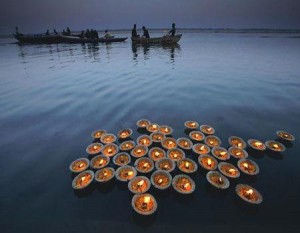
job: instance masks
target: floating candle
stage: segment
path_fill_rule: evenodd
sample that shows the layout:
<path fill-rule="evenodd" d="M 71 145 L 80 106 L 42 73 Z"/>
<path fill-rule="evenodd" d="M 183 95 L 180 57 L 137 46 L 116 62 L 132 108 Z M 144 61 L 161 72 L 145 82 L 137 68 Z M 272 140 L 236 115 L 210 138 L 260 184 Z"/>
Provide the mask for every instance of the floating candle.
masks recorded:
<path fill-rule="evenodd" d="M 192 160 L 187 158 L 184 158 L 178 161 L 177 162 L 177 167 L 183 172 L 188 173 L 192 173 L 196 172 L 196 171 L 198 167 L 196 163 Z"/>
<path fill-rule="evenodd" d="M 121 151 L 128 151 L 132 150 L 135 146 L 135 142 L 133 141 L 125 141 L 121 143 L 119 147 Z"/>
<path fill-rule="evenodd" d="M 148 120 L 146 119 L 142 119 L 138 121 L 137 122 L 137 126 L 141 128 L 145 128 L 150 124 L 152 123 Z"/>
<path fill-rule="evenodd" d="M 92 132 L 91 136 L 96 139 L 100 139 L 102 135 L 103 136 L 105 133 L 106 135 L 106 130 L 97 130 L 93 132 Z"/>
<path fill-rule="evenodd" d="M 173 133 L 173 129 L 169 126 L 165 125 L 161 125 L 159 128 L 159 132 L 165 135 L 171 135 Z"/>
<path fill-rule="evenodd" d="M 137 172 L 136 172 L 135 168 L 127 165 L 120 167 L 116 170 L 116 178 L 120 181 L 128 181 L 134 178 L 135 177 Z"/>
<path fill-rule="evenodd" d="M 131 158 L 129 154 L 125 152 L 121 152 L 121 153 L 116 154 L 113 159 L 114 164 L 120 166 L 124 166 L 130 163 L 131 162 Z"/>
<path fill-rule="evenodd" d="M 172 160 L 174 161 L 178 161 L 182 159 L 183 158 L 185 158 L 185 154 L 184 151 L 178 148 L 174 148 L 167 151 L 167 157 Z"/>
<path fill-rule="evenodd" d="M 149 158 L 150 158 L 154 161 L 157 161 L 162 158 L 166 157 L 166 152 L 162 149 L 158 147 L 154 147 L 150 149 L 149 154 L 148 152 Z"/>
<path fill-rule="evenodd" d="M 78 174 L 73 180 L 72 185 L 73 189 L 79 190 L 80 189 L 86 188 L 89 184 L 90 185 L 94 178 L 94 172 L 90 170 L 86 170 Z"/>
<path fill-rule="evenodd" d="M 108 165 L 110 161 L 110 158 L 107 156 L 103 155 L 99 155 L 95 157 L 91 160 L 91 167 L 94 169 L 99 169 L 104 167 Z"/>
<path fill-rule="evenodd" d="M 212 155 L 218 159 L 221 160 L 228 160 L 230 158 L 230 154 L 229 153 L 226 149 L 222 147 L 217 146 L 213 148 L 212 149 Z"/>
<path fill-rule="evenodd" d="M 233 165 L 229 163 L 224 162 L 220 162 L 222 163 L 219 163 L 218 168 L 221 173 L 226 176 L 232 178 L 238 178 L 240 175 L 240 173 L 238 169 Z"/>
<path fill-rule="evenodd" d="M 102 183 L 112 180 L 112 179 L 115 175 L 115 171 L 114 169 L 110 167 L 105 167 L 107 168 L 103 168 L 97 171 L 96 170 L 95 176 L 95 180 L 98 182 L 104 182 Z"/>
<path fill-rule="evenodd" d="M 198 144 L 194 144 L 193 148 L 192 148 L 195 153 L 200 155 L 207 154 L 210 152 L 210 148 L 206 145 L 201 143 L 196 143 Z"/>
<path fill-rule="evenodd" d="M 241 171 L 249 175 L 255 175 L 259 173 L 259 168 L 256 162 L 253 161 L 249 159 L 240 159 L 238 162 L 238 166 Z"/>
<path fill-rule="evenodd" d="M 208 145 L 210 147 L 217 147 L 215 146 L 219 147 L 221 145 L 221 141 L 218 137 L 210 135 L 211 136 L 207 136 L 204 141 L 206 145 Z"/>
<path fill-rule="evenodd" d="M 137 143 L 139 145 L 145 146 L 147 147 L 151 146 L 152 142 L 151 137 L 147 135 L 143 135 L 139 137 L 138 136 Z"/>
<path fill-rule="evenodd" d="M 276 152 L 281 152 L 285 151 L 285 146 L 279 142 L 275 141 L 268 141 L 266 142 L 265 143 L 265 144 L 267 147 L 269 149 Z"/>
<path fill-rule="evenodd" d="M 199 127 L 199 124 L 195 121 L 186 121 L 184 124 L 186 128 L 191 129 L 195 129 Z"/>
<path fill-rule="evenodd" d="M 295 141 L 295 137 L 291 134 L 285 131 L 279 130 L 281 131 L 278 131 L 276 132 L 277 136 L 285 140 L 290 141 Z"/>
<path fill-rule="evenodd" d="M 164 147 L 166 149 L 172 149 L 177 147 L 177 144 L 175 139 L 173 138 L 168 137 L 166 138 L 161 142 L 163 148 Z"/>
<path fill-rule="evenodd" d="M 155 171 L 151 176 L 151 179 L 150 179 L 153 186 L 158 189 L 163 190 L 168 189 L 166 188 L 170 187 L 172 181 L 172 177 L 169 173 L 164 171 L 158 170 L 159 171 Z"/>
<path fill-rule="evenodd" d="M 71 172 L 78 173 L 79 173 L 85 170 L 89 167 L 89 163 L 90 164 L 88 159 L 84 158 L 81 158 L 77 159 L 71 163 L 69 167 L 71 171 Z"/>
<path fill-rule="evenodd" d="M 143 176 L 136 176 L 136 177 L 129 181 L 128 186 L 129 190 L 133 193 L 135 194 L 139 194 L 147 192 L 150 188 L 151 184 L 149 179 L 147 177 Z"/>
<path fill-rule="evenodd" d="M 159 132 L 155 132 L 150 134 L 150 137 L 154 143 L 155 141 L 156 143 L 161 142 L 165 139 L 165 135 Z"/>
<path fill-rule="evenodd" d="M 206 177 L 209 183 L 215 187 L 221 189 L 227 189 L 229 187 L 230 183 L 228 179 L 220 173 L 216 171 L 209 171 L 206 175 Z"/>
<path fill-rule="evenodd" d="M 193 144 L 189 139 L 185 138 L 178 138 L 177 141 L 177 145 L 183 149 L 185 150 L 189 150 L 192 149 Z"/>
<path fill-rule="evenodd" d="M 100 137 L 102 138 L 100 139 L 102 143 L 107 144 L 108 144 L 112 143 L 116 141 L 116 136 L 113 134 L 106 134 Z"/>
<path fill-rule="evenodd" d="M 265 144 L 262 142 L 258 140 L 254 139 L 250 139 L 247 141 L 249 146 L 252 148 L 256 150 L 264 151 L 266 148 Z"/>
<path fill-rule="evenodd" d="M 217 168 L 218 164 L 217 160 L 213 157 L 210 155 L 201 155 L 198 157 L 198 161 L 201 167 L 207 170 L 215 170 Z"/>
<path fill-rule="evenodd" d="M 156 132 L 159 130 L 159 125 L 154 123 L 149 124 L 146 128 L 147 130 L 147 131 L 151 133 Z"/>
<path fill-rule="evenodd" d="M 175 168 L 175 162 L 172 160 L 168 158 L 161 158 L 163 159 L 159 159 L 155 164 L 155 166 L 157 170 L 161 170 L 169 172 L 172 172 Z"/>
<path fill-rule="evenodd" d="M 212 127 L 208 125 L 202 125 L 201 124 L 200 129 L 203 133 L 207 135 L 211 135 L 215 133 L 215 129 Z"/>
<path fill-rule="evenodd" d="M 198 142 L 203 141 L 205 137 L 203 133 L 199 131 L 192 131 L 189 133 L 189 137 L 193 140 Z"/>
<path fill-rule="evenodd" d="M 131 136 L 133 132 L 132 129 L 128 128 L 129 129 L 124 129 L 119 131 L 118 133 L 118 137 L 121 139 L 125 139 Z"/>
<path fill-rule="evenodd" d="M 229 154 L 235 158 L 239 159 L 243 158 L 247 158 L 248 156 L 247 150 L 246 152 L 244 149 L 242 149 L 235 147 L 230 147 L 228 150 Z"/>
<path fill-rule="evenodd" d="M 246 148 L 246 142 L 241 138 L 236 136 L 232 136 L 228 138 L 228 140 L 229 144 L 233 147 L 236 147 L 242 149 Z"/>
<path fill-rule="evenodd" d="M 238 196 L 245 201 L 250 203 L 253 204 L 260 204 L 263 200 L 262 195 L 254 188 L 248 185 L 244 184 L 238 184 L 235 189 Z"/>
<path fill-rule="evenodd" d="M 118 146 L 116 144 L 112 143 L 108 144 L 106 144 L 102 149 L 102 154 L 107 155 L 105 156 L 111 157 L 117 154 L 119 149 L 118 150 Z"/>
<path fill-rule="evenodd" d="M 89 145 L 88 145 L 86 149 L 86 152 L 91 155 L 94 155 L 100 153 L 103 147 L 103 144 L 99 143 L 93 143 Z"/>
<path fill-rule="evenodd" d="M 136 160 L 134 165 L 135 165 L 136 170 L 141 173 L 147 173 L 151 172 L 154 168 L 154 164 L 152 160 L 148 158 L 143 157 L 141 158 L 140 158 Z"/>
<path fill-rule="evenodd" d="M 187 175 L 176 175 L 173 179 L 172 184 L 173 188 L 178 192 L 182 194 L 188 194 L 192 193 L 195 189 L 195 182 Z"/>
<path fill-rule="evenodd" d="M 139 158 L 145 156 L 148 152 L 148 148 L 144 146 L 140 145 L 136 145 L 138 146 L 135 146 L 131 152 L 131 155 L 134 157 Z"/>
<path fill-rule="evenodd" d="M 156 211 L 157 207 L 157 203 L 155 199 L 151 194 L 145 193 L 143 194 L 135 194 L 132 199 L 132 206 L 134 210 L 138 213 L 142 215 L 150 215 L 152 214 Z"/>

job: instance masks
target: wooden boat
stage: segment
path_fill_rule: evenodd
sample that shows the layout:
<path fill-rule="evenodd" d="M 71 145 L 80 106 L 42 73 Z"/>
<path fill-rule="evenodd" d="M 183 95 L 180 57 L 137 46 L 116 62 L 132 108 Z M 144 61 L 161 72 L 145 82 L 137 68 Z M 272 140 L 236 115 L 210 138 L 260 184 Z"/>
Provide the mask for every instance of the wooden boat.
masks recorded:
<path fill-rule="evenodd" d="M 152 38 L 137 37 L 135 38 L 132 37 L 131 39 L 133 44 L 174 44 L 178 42 L 181 38 L 182 34 L 177 34 L 179 35 L 171 36 L 167 36 Z"/>
<path fill-rule="evenodd" d="M 128 37 L 123 37 L 117 38 L 113 37 L 109 38 L 82 38 L 74 36 L 62 36 L 64 44 L 65 43 L 105 43 L 120 42 L 124 42 L 127 38 Z"/>
<path fill-rule="evenodd" d="M 62 36 L 58 35 L 50 35 L 46 36 L 45 34 L 25 35 L 21 34 L 14 34 L 14 37 L 20 42 L 18 43 L 39 44 L 48 44 L 61 43 L 62 41 Z"/>

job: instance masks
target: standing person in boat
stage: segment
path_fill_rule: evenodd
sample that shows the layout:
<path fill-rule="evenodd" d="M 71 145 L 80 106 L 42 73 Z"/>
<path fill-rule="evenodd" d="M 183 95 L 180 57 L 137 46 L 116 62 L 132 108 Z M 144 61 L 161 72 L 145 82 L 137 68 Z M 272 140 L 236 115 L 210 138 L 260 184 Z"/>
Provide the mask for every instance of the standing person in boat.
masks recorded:
<path fill-rule="evenodd" d="M 48 28 L 45 34 L 47 36 L 51 35 L 50 34 Z"/>
<path fill-rule="evenodd" d="M 172 29 L 167 33 L 171 36 L 175 36 L 176 32 L 175 23 L 172 23 Z"/>
<path fill-rule="evenodd" d="M 107 38 L 113 38 L 113 37 L 109 32 L 108 34 L 108 30 L 105 30 L 105 33 L 104 37 Z"/>
<path fill-rule="evenodd" d="M 142 27 L 143 31 L 143 37 L 148 38 L 150 38 L 149 33 L 145 26 Z"/>
<path fill-rule="evenodd" d="M 71 35 L 71 31 L 69 27 L 67 27 L 67 32 L 66 32 L 69 37 Z"/>
<path fill-rule="evenodd" d="M 15 35 L 19 36 L 23 36 L 23 34 L 19 32 L 18 27 L 15 27 Z"/>
<path fill-rule="evenodd" d="M 134 38 L 141 37 L 137 34 L 136 25 L 136 24 L 134 24 L 134 26 L 132 30 L 132 38 Z"/>
<path fill-rule="evenodd" d="M 59 35 L 58 34 L 56 30 L 55 28 L 54 30 L 53 30 L 55 35 Z"/>

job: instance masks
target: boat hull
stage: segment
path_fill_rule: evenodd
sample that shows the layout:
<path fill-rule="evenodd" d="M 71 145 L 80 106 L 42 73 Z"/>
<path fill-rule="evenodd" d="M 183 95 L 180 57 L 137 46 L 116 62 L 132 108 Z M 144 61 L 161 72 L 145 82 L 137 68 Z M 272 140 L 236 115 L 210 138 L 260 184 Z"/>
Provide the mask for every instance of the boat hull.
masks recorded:
<path fill-rule="evenodd" d="M 144 37 L 131 38 L 133 44 L 176 44 L 181 38 L 182 34 L 178 34 L 180 35 L 170 36 L 166 36 L 154 38 L 142 38 Z"/>

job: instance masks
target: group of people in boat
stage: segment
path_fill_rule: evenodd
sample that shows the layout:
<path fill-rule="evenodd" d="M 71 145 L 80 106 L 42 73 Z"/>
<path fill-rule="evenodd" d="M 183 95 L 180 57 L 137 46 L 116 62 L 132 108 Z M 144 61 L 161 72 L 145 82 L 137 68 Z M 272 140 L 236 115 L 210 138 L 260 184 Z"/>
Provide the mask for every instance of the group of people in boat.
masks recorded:
<path fill-rule="evenodd" d="M 134 24 L 132 31 L 132 38 L 137 38 L 141 36 L 137 33 L 136 24 Z M 175 23 L 172 23 L 172 29 L 170 30 L 169 31 L 167 35 L 171 36 L 175 36 L 176 32 Z M 142 27 L 143 33 L 142 37 L 146 38 L 150 38 L 149 32 L 146 28 L 145 26 Z"/>

